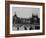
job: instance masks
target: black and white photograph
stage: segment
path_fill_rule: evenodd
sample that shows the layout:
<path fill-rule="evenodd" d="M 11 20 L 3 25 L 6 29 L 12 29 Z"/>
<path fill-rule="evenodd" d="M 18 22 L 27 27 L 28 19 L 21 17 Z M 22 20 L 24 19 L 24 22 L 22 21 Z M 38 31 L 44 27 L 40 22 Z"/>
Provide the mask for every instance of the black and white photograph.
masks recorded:
<path fill-rule="evenodd" d="M 11 4 L 10 7 L 10 11 L 11 17 L 10 18 L 11 22 L 11 26 L 10 26 L 12 31 L 16 32 L 15 31 L 18 33 L 19 31 L 21 34 L 21 30 L 23 32 L 28 32 L 29 30 L 29 33 L 34 31 L 35 32 L 40 32 L 38 31 L 42 32 L 42 18 L 41 20 L 42 16 L 42 6 L 37 6 L 27 5 L 29 6 L 25 5 L 19 5 L 13 4 L 15 5 Z M 41 18 L 40 19 L 40 17 L 41 17 Z"/>
<path fill-rule="evenodd" d="M 13 32 L 15 29 L 15 31 L 19 31 L 22 30 L 20 31 L 27 30 L 39 30 L 40 28 L 40 9 L 39 8 L 35 8 L 25 7 L 13 7 L 12 10 L 13 20 L 13 24 L 12 22 L 13 25 L 12 26 L 13 30 L 12 28 Z"/>

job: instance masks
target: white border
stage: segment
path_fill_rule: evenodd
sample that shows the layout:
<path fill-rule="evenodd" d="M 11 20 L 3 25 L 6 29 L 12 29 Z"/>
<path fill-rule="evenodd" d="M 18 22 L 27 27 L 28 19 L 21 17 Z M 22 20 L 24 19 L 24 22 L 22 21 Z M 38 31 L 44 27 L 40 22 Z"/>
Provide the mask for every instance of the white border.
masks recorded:
<path fill-rule="evenodd" d="M 42 14 L 43 16 L 42 10 L 42 6 L 30 5 L 20 5 L 14 4 L 10 4 L 10 34 L 17 34 L 28 33 L 35 33 L 42 32 Z M 30 30 L 26 31 L 12 31 L 12 7 L 27 7 L 36 8 L 40 8 L 40 30 L 34 30 L 28 31 Z"/>

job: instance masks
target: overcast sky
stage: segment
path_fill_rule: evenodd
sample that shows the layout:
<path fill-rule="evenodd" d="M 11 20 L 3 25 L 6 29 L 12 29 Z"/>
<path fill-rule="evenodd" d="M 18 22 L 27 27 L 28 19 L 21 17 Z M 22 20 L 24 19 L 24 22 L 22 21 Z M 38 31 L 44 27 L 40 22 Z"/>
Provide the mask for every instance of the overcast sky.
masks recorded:
<path fill-rule="evenodd" d="M 27 18 L 32 17 L 32 13 L 33 14 L 37 15 L 36 14 L 40 17 L 40 9 L 39 8 L 35 8 L 27 7 L 13 7 L 12 9 L 12 13 L 13 17 L 15 13 L 16 13 L 18 17 L 23 18 Z"/>

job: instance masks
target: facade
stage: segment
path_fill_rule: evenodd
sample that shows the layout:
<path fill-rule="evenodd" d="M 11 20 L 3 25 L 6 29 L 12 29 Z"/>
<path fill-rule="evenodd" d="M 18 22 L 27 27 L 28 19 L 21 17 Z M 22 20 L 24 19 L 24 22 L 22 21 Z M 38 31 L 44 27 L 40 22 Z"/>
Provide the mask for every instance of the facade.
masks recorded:
<path fill-rule="evenodd" d="M 32 18 L 27 18 L 29 19 L 24 18 L 20 18 L 16 16 L 18 15 L 14 15 L 13 18 L 13 26 L 14 26 L 16 30 L 31 30 L 36 29 L 40 29 L 40 17 L 39 19 L 37 15 L 32 15 Z"/>
<path fill-rule="evenodd" d="M 15 24 L 40 24 L 40 18 L 37 17 L 39 16 L 36 16 L 32 15 L 32 18 L 27 18 L 29 19 L 23 18 L 16 17 L 18 16 L 16 15 L 14 16 L 13 17 L 13 24 L 15 21 Z"/>

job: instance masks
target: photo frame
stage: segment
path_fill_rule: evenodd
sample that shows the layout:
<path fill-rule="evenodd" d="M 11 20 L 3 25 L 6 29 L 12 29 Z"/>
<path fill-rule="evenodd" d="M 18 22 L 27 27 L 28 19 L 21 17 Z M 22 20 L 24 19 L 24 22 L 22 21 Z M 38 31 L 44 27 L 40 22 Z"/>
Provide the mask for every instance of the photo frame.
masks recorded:
<path fill-rule="evenodd" d="M 29 2 L 15 1 L 5 1 L 5 37 L 14 37 L 23 36 L 27 36 L 40 35 L 44 35 L 45 33 L 45 8 L 44 5 L 45 7 L 44 3 L 39 3 L 33 2 Z"/>

